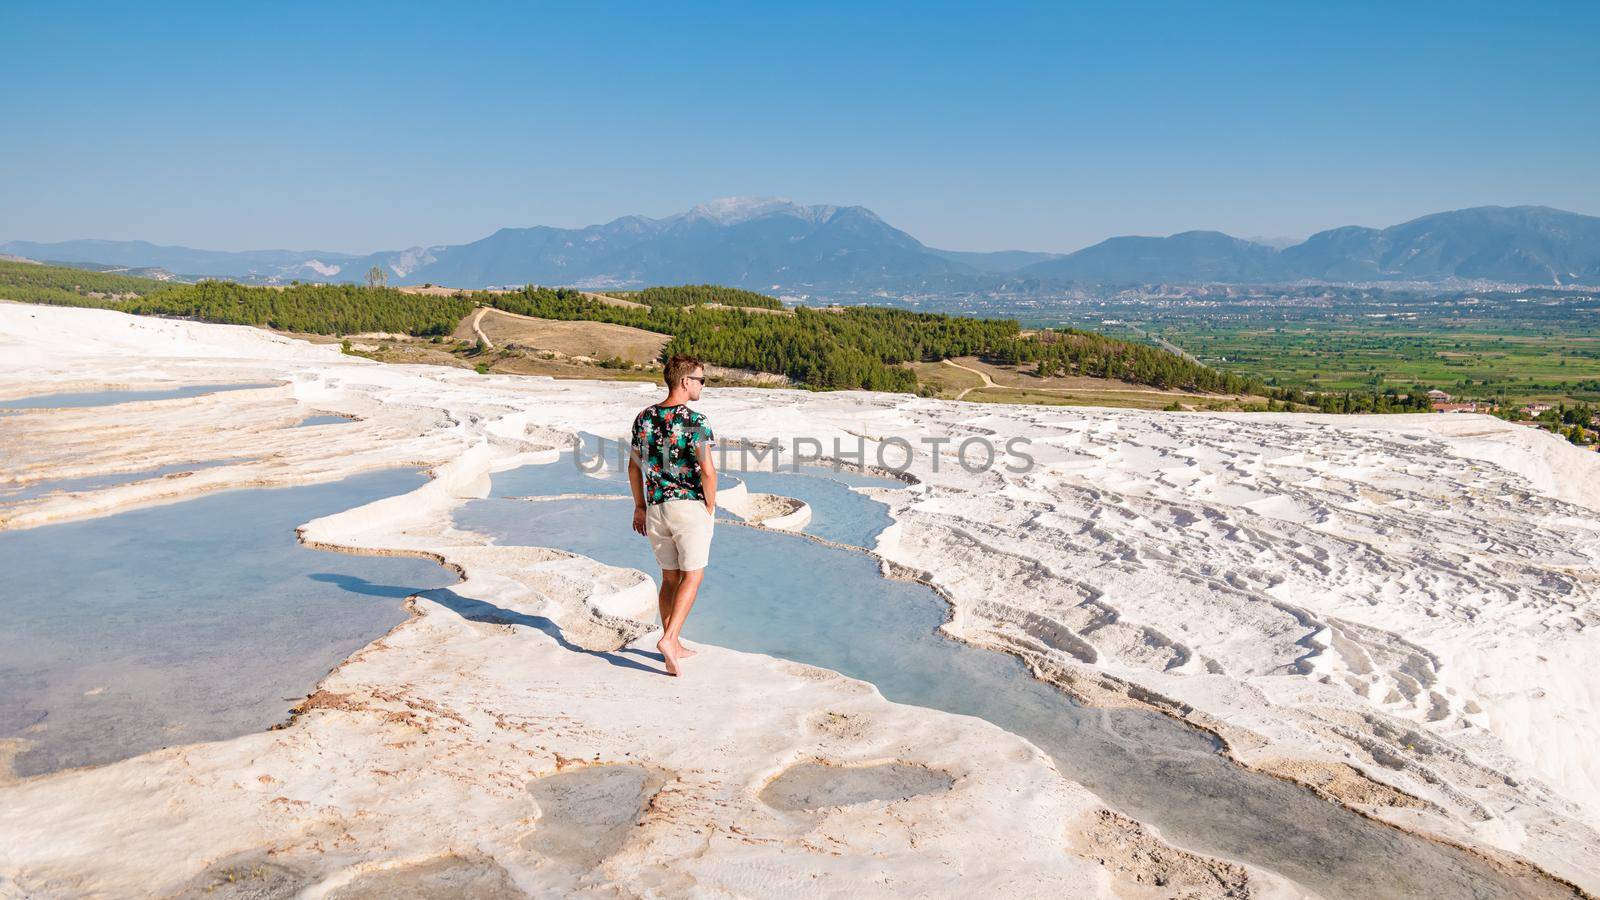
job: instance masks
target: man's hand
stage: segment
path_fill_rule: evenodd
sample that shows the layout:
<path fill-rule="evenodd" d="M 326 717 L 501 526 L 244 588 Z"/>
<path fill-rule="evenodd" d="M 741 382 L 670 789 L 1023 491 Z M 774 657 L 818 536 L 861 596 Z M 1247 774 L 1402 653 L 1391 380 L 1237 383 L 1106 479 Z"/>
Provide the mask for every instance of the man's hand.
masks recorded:
<path fill-rule="evenodd" d="M 635 532 L 641 535 L 646 535 L 646 508 L 643 506 L 636 506 L 633 513 L 632 527 Z"/>

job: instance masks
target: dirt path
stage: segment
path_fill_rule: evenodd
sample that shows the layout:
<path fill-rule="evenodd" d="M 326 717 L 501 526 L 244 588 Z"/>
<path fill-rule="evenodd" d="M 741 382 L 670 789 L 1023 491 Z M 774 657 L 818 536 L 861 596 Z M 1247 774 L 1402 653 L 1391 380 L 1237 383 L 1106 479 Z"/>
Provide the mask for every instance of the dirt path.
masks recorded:
<path fill-rule="evenodd" d="M 491 349 L 516 349 L 555 352 L 569 357 L 597 361 L 618 355 L 634 364 L 646 364 L 655 360 L 661 350 L 671 339 L 669 335 L 617 324 L 582 319 L 572 320 L 545 319 L 485 306 L 464 319 L 455 333 L 464 340 L 484 339 Z"/>
<path fill-rule="evenodd" d="M 986 372 L 960 364 L 946 357 L 942 362 L 977 375 L 981 378 L 983 384 L 979 387 L 998 387 L 992 379 Z M 961 390 L 953 399 L 962 400 L 968 392 L 979 388 L 969 387 Z"/>
<path fill-rule="evenodd" d="M 471 324 L 472 330 L 476 335 L 478 340 L 482 342 L 488 350 L 493 350 L 494 346 L 480 327 L 482 319 L 491 307 L 480 307 L 474 314 Z"/>
<path fill-rule="evenodd" d="M 515 318 L 542 324 L 557 320 L 543 319 L 496 308 L 490 307 L 485 307 L 478 310 L 478 317 L 474 319 L 474 326 L 475 328 L 484 314 L 488 312 L 492 311 L 498 315 L 510 318 Z"/>
<path fill-rule="evenodd" d="M 713 302 L 708 302 L 703 304 L 695 304 L 683 307 L 684 311 L 691 311 L 697 308 L 718 309 L 733 309 L 753 313 L 788 316 L 792 317 L 796 315 L 795 310 L 786 308 L 779 309 L 763 307 L 750 307 L 734 306 Z"/>
<path fill-rule="evenodd" d="M 648 305 L 603 294 L 591 292 L 580 292 L 585 298 L 608 305 L 627 308 L 648 309 Z"/>
<path fill-rule="evenodd" d="M 1203 363 L 1191 354 L 1171 342 L 1131 325 L 1127 326 L 1138 335 L 1151 341 L 1161 348 L 1199 366 L 1206 367 Z"/>
<path fill-rule="evenodd" d="M 945 358 L 942 362 L 978 375 L 985 383 L 981 385 L 963 389 L 952 399 L 961 400 L 970 392 L 984 388 L 1038 392 L 1071 396 L 1089 393 L 1106 394 L 1151 395 L 1186 399 L 1213 398 L 1213 395 L 1204 395 L 1187 392 L 1154 388 L 1108 387 L 1081 388 L 1002 384 L 994 381 L 987 372 L 975 367 L 962 364 Z M 1218 394 L 1213 399 L 1224 399 L 1241 400 L 1239 396 Z"/>

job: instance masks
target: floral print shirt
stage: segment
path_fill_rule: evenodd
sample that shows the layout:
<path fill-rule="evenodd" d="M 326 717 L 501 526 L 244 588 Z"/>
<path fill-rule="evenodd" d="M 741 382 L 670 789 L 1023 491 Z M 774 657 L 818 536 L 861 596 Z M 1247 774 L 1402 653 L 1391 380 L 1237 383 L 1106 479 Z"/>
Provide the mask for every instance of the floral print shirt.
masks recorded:
<path fill-rule="evenodd" d="M 642 471 L 646 503 L 652 505 L 675 499 L 705 500 L 697 449 L 699 444 L 713 441 L 713 435 L 704 415 L 684 405 L 664 406 L 658 404 L 641 411 L 634 421 L 631 432 L 632 451 Z"/>

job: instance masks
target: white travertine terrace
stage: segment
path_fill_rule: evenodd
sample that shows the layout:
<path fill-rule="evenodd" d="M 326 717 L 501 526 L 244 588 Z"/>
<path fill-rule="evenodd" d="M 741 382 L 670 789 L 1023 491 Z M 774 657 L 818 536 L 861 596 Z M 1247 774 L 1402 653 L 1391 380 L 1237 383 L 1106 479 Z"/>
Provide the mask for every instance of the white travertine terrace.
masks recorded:
<path fill-rule="evenodd" d="M 684 680 L 652 676 L 647 658 L 618 645 L 642 631 L 625 617 L 653 605 L 648 578 L 551 551 L 489 545 L 449 528 L 450 509 L 487 489 L 487 474 L 542 459 L 576 430 L 618 434 L 655 388 L 382 365 L 251 329 L 0 303 L 0 399 L 76 389 L 269 380 L 283 385 L 181 400 L 19 414 L 0 419 L 0 481 L 69 477 L 239 455 L 242 463 L 0 510 L 0 528 L 23 528 L 231 487 L 329 480 L 381 466 L 431 467 L 436 478 L 416 492 L 308 523 L 302 538 L 327 549 L 431 555 L 467 573 L 461 585 L 412 601 L 416 615 L 332 672 L 289 728 L 0 786 L 0 890 L 120 894 L 177 891 L 233 864 L 263 866 L 321 896 L 407 866 L 468 866 L 521 885 L 631 883 L 669 894 L 718 891 L 762 895 L 871 886 L 883 893 L 1116 894 L 1159 875 L 1204 896 L 1245 881 L 1259 895 L 1289 889 L 1272 875 L 1174 851 L 1059 775 L 1037 748 L 982 721 L 887 703 L 870 686 L 804 666 L 707 646 Z M 712 389 L 701 404 L 721 438 L 865 440 L 951 436 L 940 458 L 918 455 L 907 491 L 866 490 L 888 503 L 895 520 L 874 552 L 937 586 L 953 603 L 952 636 L 1018 654 L 1089 703 L 1149 703 L 1218 733 L 1240 763 L 1304 782 L 1379 819 L 1472 846 L 1517 854 L 1592 891 L 1600 888 L 1600 699 L 1599 458 L 1543 434 L 1480 416 L 1347 417 L 1149 412 L 971 404 L 874 393 Z M 858 767 L 893 762 L 950 774 L 951 790 L 794 817 L 761 804 L 760 789 L 792 764 L 817 760 Z M 600 764 L 628 767 L 598 792 L 626 837 L 596 870 L 539 837 L 597 825 L 543 819 L 531 781 Z M 953 459 L 955 442 L 973 436 L 1030 438 L 1033 471 L 967 473 Z M 293 429 L 310 408 L 359 419 L 333 429 Z"/>

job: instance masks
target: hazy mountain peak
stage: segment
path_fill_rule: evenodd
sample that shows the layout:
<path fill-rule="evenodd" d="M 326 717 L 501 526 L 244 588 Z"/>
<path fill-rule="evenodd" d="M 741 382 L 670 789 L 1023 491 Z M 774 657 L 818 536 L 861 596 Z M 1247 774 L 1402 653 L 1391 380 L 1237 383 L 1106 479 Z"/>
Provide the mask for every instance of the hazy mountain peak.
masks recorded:
<path fill-rule="evenodd" d="M 1256 235 L 1243 238 L 1249 242 L 1266 246 L 1279 250 L 1302 243 L 1305 239 L 1301 237 Z"/>
<path fill-rule="evenodd" d="M 708 219 L 721 225 L 731 225 L 779 212 L 792 212 L 806 209 L 785 198 L 763 197 L 726 197 L 697 205 L 683 215 L 687 218 Z"/>

